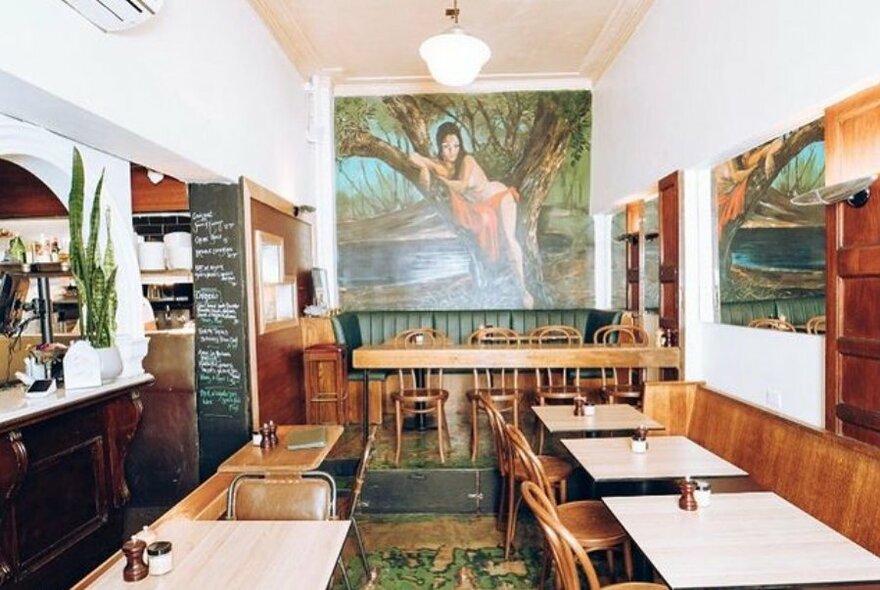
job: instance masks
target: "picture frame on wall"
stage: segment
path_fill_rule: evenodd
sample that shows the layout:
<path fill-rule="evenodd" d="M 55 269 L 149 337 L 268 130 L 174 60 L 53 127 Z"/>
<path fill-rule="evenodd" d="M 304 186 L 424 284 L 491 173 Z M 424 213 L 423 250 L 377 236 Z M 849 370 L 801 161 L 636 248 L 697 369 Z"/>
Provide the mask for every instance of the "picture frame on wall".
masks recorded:
<path fill-rule="evenodd" d="M 259 333 L 264 333 L 284 328 L 297 323 L 298 317 L 296 278 L 285 275 L 284 268 L 284 238 L 264 231 L 255 231 L 255 249 L 257 254 L 256 281 L 259 293 Z"/>

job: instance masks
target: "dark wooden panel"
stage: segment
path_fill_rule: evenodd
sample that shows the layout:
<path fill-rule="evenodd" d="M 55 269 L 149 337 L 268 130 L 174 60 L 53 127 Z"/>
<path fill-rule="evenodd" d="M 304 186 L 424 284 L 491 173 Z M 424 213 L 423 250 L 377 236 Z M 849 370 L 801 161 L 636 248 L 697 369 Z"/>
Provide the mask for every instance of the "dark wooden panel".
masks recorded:
<path fill-rule="evenodd" d="M 880 285 L 880 278 L 867 278 L 863 279 L 845 279 L 841 281 L 841 288 L 839 292 L 839 302 L 847 311 L 840 326 L 838 337 L 843 338 L 867 338 L 880 339 Z"/>
<path fill-rule="evenodd" d="M 66 208 L 52 191 L 42 181 L 25 169 L 9 161 L 0 159 L 0 218 L 59 217 L 65 217 L 69 214 Z"/>
<path fill-rule="evenodd" d="M 176 179 L 167 176 L 157 184 L 153 184 L 147 176 L 147 169 L 142 166 L 132 164 L 131 169 L 131 187 L 132 209 L 133 213 L 141 213 L 179 211 L 189 211 L 189 198 L 186 184 Z"/>
<path fill-rule="evenodd" d="M 303 365 L 303 340 L 300 325 L 258 334 L 256 340 L 259 423 L 271 419 L 283 424 L 297 424 L 306 422 Z M 312 259 L 311 243 L 312 239 L 311 226 L 307 223 L 255 199 L 250 199 L 252 231 L 262 231 L 281 237 L 284 241 L 284 275 L 297 278 L 299 312 L 312 299 L 310 294 Z M 258 301 L 258 285 L 253 285 L 252 296 Z"/>

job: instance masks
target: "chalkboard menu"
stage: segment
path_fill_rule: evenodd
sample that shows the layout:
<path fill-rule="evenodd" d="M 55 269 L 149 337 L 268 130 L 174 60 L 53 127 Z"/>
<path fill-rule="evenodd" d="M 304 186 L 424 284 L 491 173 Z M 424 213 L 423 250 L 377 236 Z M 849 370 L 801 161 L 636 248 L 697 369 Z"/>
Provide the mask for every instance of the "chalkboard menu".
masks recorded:
<path fill-rule="evenodd" d="M 238 185 L 205 184 L 189 186 L 192 232 L 194 304 L 196 324 L 195 345 L 197 399 L 199 434 L 200 474 L 203 479 L 214 473 L 218 465 L 250 438 L 250 398 L 248 356 L 248 327 L 244 211 L 243 199 Z"/>

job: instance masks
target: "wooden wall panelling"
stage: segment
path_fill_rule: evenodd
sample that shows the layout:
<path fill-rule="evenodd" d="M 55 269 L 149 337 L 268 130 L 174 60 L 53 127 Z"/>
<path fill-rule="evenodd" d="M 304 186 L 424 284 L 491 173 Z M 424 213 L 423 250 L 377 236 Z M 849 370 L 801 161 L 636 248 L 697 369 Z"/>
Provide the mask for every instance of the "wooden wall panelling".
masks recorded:
<path fill-rule="evenodd" d="M 174 178 L 167 176 L 157 184 L 153 184 L 147 176 L 147 168 L 132 163 L 131 168 L 131 187 L 132 213 L 142 213 L 180 211 L 189 211 L 189 198 L 186 184 Z"/>
<path fill-rule="evenodd" d="M 303 360 L 304 341 L 302 326 L 298 323 L 286 328 L 255 335 L 256 368 L 256 380 L 254 426 L 271 419 L 280 424 L 295 424 L 306 423 Z M 311 225 L 293 216 L 291 204 L 249 180 L 243 180 L 250 213 L 250 239 L 254 238 L 253 232 L 262 231 L 281 237 L 284 241 L 284 272 L 287 277 L 296 277 L 297 284 L 298 312 L 301 318 L 302 310 L 311 300 L 312 236 Z M 258 286 L 254 280 L 252 284 L 252 297 L 258 302 Z M 259 325 L 259 305 L 255 309 L 255 325 Z M 251 260 L 253 266 L 257 260 Z"/>
<path fill-rule="evenodd" d="M 51 190 L 40 180 L 27 170 L 9 161 L 0 159 L 0 219 L 40 217 L 64 217 L 68 216 L 68 210 Z"/>
<path fill-rule="evenodd" d="M 826 208 L 826 304 L 827 309 L 825 420 L 828 430 L 880 446 L 880 393 L 875 386 L 880 375 L 880 313 L 876 304 L 880 297 L 880 266 L 877 261 L 880 250 L 880 180 L 870 187 L 871 198 L 864 207 L 855 209 L 843 202 Z M 880 86 L 867 90 L 826 109 L 826 184 L 830 185 L 880 171 Z"/>
<path fill-rule="evenodd" d="M 644 295 L 644 273 L 640 270 L 644 268 L 644 233 L 642 227 L 644 219 L 644 201 L 640 200 L 626 205 L 626 231 L 627 239 L 626 254 L 627 310 L 634 311 L 640 314 L 644 313 L 645 304 Z"/>
<path fill-rule="evenodd" d="M 659 312 L 659 328 L 672 330 L 675 345 L 683 348 L 683 343 L 680 316 L 681 299 L 680 278 L 680 176 L 677 171 L 660 180 L 658 184 L 658 199 L 659 251 L 659 284 L 660 291 Z M 661 369 L 661 376 L 665 379 L 674 379 L 678 377 L 676 369 Z"/>

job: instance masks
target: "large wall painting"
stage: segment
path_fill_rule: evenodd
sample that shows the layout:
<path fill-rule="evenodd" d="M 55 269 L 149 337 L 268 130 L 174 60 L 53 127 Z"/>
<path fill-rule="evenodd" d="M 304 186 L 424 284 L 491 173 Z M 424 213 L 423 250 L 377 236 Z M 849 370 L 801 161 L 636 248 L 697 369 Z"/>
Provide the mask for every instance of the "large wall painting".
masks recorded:
<path fill-rule="evenodd" d="M 337 98 L 336 108 L 338 280 L 344 309 L 565 308 L 593 306 L 593 230 L 589 212 L 591 97 L 588 91 L 561 91 Z"/>
<path fill-rule="evenodd" d="M 721 303 L 824 295 L 825 252 L 824 207 L 801 207 L 791 204 L 790 200 L 795 195 L 824 186 L 824 120 L 820 119 L 737 156 L 713 169 L 714 192 L 717 215 L 718 248 Z"/>

